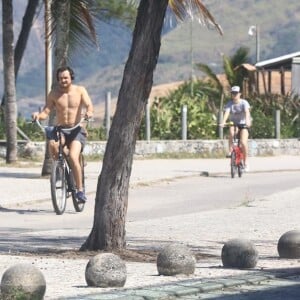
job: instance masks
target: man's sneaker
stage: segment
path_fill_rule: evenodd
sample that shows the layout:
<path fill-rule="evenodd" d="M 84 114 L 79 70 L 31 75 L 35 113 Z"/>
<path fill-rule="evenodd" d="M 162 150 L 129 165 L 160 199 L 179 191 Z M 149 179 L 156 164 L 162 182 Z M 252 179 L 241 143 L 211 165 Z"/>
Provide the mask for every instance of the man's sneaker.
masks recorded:
<path fill-rule="evenodd" d="M 78 191 L 76 194 L 76 196 L 77 198 L 80 203 L 84 203 L 88 200 L 87 199 L 83 191 Z"/>
<path fill-rule="evenodd" d="M 244 172 L 249 172 L 250 170 L 249 165 L 246 165 L 245 163 L 244 168 Z"/>

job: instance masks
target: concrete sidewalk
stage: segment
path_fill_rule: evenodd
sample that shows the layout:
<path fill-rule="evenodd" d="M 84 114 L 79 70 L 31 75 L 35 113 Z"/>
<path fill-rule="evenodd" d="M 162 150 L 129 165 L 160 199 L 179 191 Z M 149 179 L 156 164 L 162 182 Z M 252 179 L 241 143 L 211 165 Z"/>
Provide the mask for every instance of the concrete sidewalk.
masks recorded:
<path fill-rule="evenodd" d="M 243 299 L 282 299 L 284 294 L 285 300 L 291 299 L 300 293 L 299 260 L 278 259 L 277 248 L 277 241 L 284 232 L 299 228 L 300 188 L 291 190 L 255 200 L 250 205 L 155 219 L 128 222 L 126 226 L 128 247 L 150 249 L 169 242 L 178 241 L 189 245 L 193 251 L 209 253 L 210 256 L 197 262 L 195 274 L 189 277 L 181 275 L 173 277 L 157 276 L 156 264 L 150 263 L 141 263 L 127 262 L 127 279 L 125 287 L 120 289 L 106 289 L 88 288 L 85 281 L 84 272 L 88 259 L 37 255 L 29 256 L 15 255 L 5 252 L 0 253 L 0 277 L 10 265 L 21 262 L 34 263 L 43 273 L 47 283 L 46 299 L 220 299 L 239 299 L 239 292 L 243 292 Z M 141 185 L 179 177 L 220 174 L 229 174 L 229 159 L 185 159 L 183 160 L 134 160 L 130 185 L 137 187 Z M 28 201 L 43 201 L 49 197 L 49 180 L 40 177 L 40 166 L 27 168 L 0 167 L 0 189 L 5 192 L 6 197 L 1 197 L 0 204 L 4 209 L 1 213 L 20 214 Z M 258 265 L 252 270 L 223 269 L 220 258 L 221 248 L 226 240 L 237 237 L 243 237 L 254 241 L 260 255 Z M 277 157 L 250 157 L 250 173 L 261 172 L 272 172 L 295 171 L 295 176 L 299 176 L 300 164 L 300 156 L 281 156 Z M 79 226 L 67 231 L 62 227 L 60 231 L 55 231 L 17 232 L 12 227 L 10 234 L 15 236 L 16 244 L 20 237 L 36 235 L 36 240 L 43 243 L 40 234 L 46 239 L 52 239 L 55 247 L 60 247 L 60 237 L 66 237 L 72 232 L 71 238 L 86 237 L 89 232 Z M 86 170 L 89 193 L 94 195 L 101 167 L 100 163 L 88 162 Z M 262 298 L 257 296 L 257 291 L 261 292 Z M 40 217 L 41 226 L 44 220 Z M 248 290 L 249 298 L 245 296 Z M 17 206 L 21 210 L 14 210 Z M 55 244 L 56 237 L 59 242 Z"/>

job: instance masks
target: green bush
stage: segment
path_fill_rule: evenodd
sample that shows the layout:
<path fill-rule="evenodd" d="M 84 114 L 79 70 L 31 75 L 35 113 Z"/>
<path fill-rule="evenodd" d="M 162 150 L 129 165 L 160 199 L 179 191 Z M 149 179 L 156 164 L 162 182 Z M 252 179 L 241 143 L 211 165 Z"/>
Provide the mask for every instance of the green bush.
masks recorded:
<path fill-rule="evenodd" d="M 205 91 L 209 87 L 209 83 L 203 83 L 202 81 L 198 81 L 193 83 L 193 93 L 191 93 L 192 89 L 191 82 L 185 83 L 167 97 L 157 99 L 152 103 L 150 115 L 151 131 L 151 139 L 172 140 L 181 139 L 182 106 L 187 105 L 187 139 L 212 139 L 216 138 L 216 115 L 219 98 L 211 97 Z M 139 136 L 140 139 L 145 139 L 145 120 L 143 120 L 140 131 Z"/>
<path fill-rule="evenodd" d="M 188 128 L 187 139 L 213 139 L 217 138 L 217 115 L 221 97 L 209 82 L 197 81 L 193 83 L 193 90 L 190 82 L 185 83 L 167 97 L 157 99 L 152 103 L 150 115 L 151 129 L 151 138 L 164 140 L 175 139 L 181 139 L 181 110 L 183 105 L 187 105 L 187 116 Z M 300 129 L 300 123 L 299 119 L 300 105 L 299 96 L 272 94 L 264 95 L 252 95 L 246 99 L 250 102 L 253 124 L 249 134 L 253 138 L 275 138 L 275 119 L 274 115 L 276 110 L 280 110 L 280 120 L 281 138 L 294 138 L 299 137 Z M 145 139 L 145 120 L 143 120 L 139 136 L 140 139 Z"/>
<path fill-rule="evenodd" d="M 274 137 L 274 132 L 275 128 L 274 124 L 274 120 L 273 116 L 266 116 L 261 110 L 257 109 L 252 109 L 251 113 L 252 119 L 252 126 L 250 130 L 250 137 L 253 138 L 260 139 L 264 139 Z"/>
<path fill-rule="evenodd" d="M 19 117 L 17 120 L 17 125 L 20 130 L 28 137 L 33 141 L 43 141 L 45 140 L 45 136 L 43 132 L 38 125 L 29 121 L 24 119 L 24 118 Z M 96 127 L 92 126 L 94 127 L 87 127 L 88 137 L 88 141 L 93 141 L 106 140 L 106 132 L 104 127 L 102 126 Z M 6 137 L 5 126 L 4 121 L 2 117 L 0 124 L 0 139 L 6 139 Z M 17 137 L 20 138 L 20 136 Z"/>
<path fill-rule="evenodd" d="M 298 96 L 285 95 L 273 94 L 269 94 L 265 95 L 255 96 L 248 98 L 251 106 L 251 113 L 253 120 L 253 125 L 251 131 L 254 138 L 275 138 L 275 114 L 276 110 L 280 110 L 280 132 L 281 138 L 295 138 L 299 137 L 299 120 L 300 102 Z"/>

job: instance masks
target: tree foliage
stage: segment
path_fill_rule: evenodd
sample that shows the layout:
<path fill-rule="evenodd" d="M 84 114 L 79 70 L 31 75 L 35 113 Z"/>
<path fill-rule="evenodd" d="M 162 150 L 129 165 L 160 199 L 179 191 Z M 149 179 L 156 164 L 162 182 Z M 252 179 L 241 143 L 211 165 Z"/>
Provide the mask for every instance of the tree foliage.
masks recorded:
<path fill-rule="evenodd" d="M 209 139 L 216 138 L 216 131 L 217 115 L 220 98 L 218 93 L 210 82 L 199 81 L 193 82 L 190 81 L 185 83 L 167 97 L 157 99 L 152 103 L 150 116 L 151 120 L 151 134 L 152 138 L 157 139 L 167 140 L 171 139 L 175 140 L 181 138 L 181 114 L 182 108 L 185 104 L 187 107 L 188 130 L 187 137 L 189 139 Z M 145 131 L 145 122 L 144 120 L 140 132 L 140 138 L 144 139 Z M 191 84 L 193 84 L 194 93 L 191 96 Z"/>
<path fill-rule="evenodd" d="M 190 93 L 190 88 L 191 82 L 186 82 L 168 96 L 163 98 L 155 99 L 151 106 L 150 116 L 151 130 L 151 139 L 173 140 L 181 139 L 181 110 L 183 105 L 187 105 L 188 139 L 213 139 L 218 138 L 217 133 L 217 120 L 218 108 L 220 104 L 220 95 L 212 81 L 204 81 L 200 80 L 193 83 L 195 92 L 193 96 Z M 276 110 L 280 110 L 281 120 L 281 138 L 294 138 L 299 136 L 299 126 L 300 122 L 299 118 L 300 104 L 299 97 L 290 95 L 283 96 L 278 94 L 270 94 L 266 95 L 252 95 L 247 99 L 251 106 L 251 115 L 253 120 L 253 124 L 251 128 L 251 138 L 274 138 L 275 124 L 274 116 Z M 145 121 L 144 119 L 139 135 L 140 139 L 145 139 Z M 228 101 L 230 96 L 227 92 Z"/>

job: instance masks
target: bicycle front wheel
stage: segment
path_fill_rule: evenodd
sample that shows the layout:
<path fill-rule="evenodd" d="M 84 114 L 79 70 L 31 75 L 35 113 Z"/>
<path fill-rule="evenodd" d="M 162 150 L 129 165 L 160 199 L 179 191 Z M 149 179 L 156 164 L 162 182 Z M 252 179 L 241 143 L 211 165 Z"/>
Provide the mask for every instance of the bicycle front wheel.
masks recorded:
<path fill-rule="evenodd" d="M 242 176 L 244 169 L 244 158 L 242 150 L 240 150 L 239 159 L 238 169 L 238 173 L 239 177 L 243 177 Z"/>
<path fill-rule="evenodd" d="M 61 215 L 64 213 L 66 206 L 67 191 L 66 190 L 67 186 L 66 185 L 65 167 L 63 163 L 60 161 L 54 161 L 52 169 L 51 178 L 50 176 L 51 194 L 52 202 L 54 210 L 55 211 L 57 215 Z"/>
<path fill-rule="evenodd" d="M 72 197 L 74 208 L 76 212 L 82 212 L 85 204 L 81 202 L 79 202 L 76 196 L 76 190 L 72 191 Z M 84 162 L 84 157 L 82 153 L 80 156 L 81 173 L 82 177 L 82 185 L 84 192 L 85 190 L 85 185 Z M 73 173 L 70 175 L 73 176 Z M 73 180 L 74 182 L 74 179 Z"/>
<path fill-rule="evenodd" d="M 234 178 L 237 170 L 236 161 L 236 153 L 233 151 L 232 150 L 231 156 L 231 160 L 230 164 L 231 168 L 231 177 Z"/>

